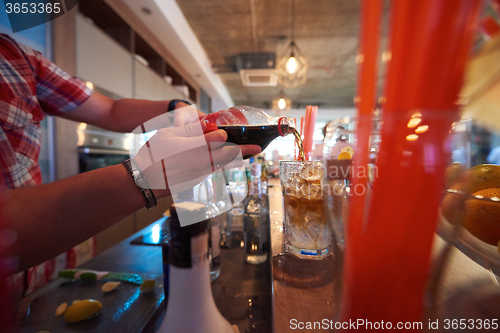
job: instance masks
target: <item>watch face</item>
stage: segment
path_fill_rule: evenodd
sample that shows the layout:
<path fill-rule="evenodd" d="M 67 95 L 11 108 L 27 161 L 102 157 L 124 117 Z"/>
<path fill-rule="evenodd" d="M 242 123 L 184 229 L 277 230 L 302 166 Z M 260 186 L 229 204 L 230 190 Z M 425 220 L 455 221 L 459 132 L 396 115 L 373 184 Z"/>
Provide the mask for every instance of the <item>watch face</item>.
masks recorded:
<path fill-rule="evenodd" d="M 135 169 L 137 170 L 132 170 L 132 174 L 135 180 L 138 181 L 142 180 L 143 178 L 142 174 L 139 170 Z"/>

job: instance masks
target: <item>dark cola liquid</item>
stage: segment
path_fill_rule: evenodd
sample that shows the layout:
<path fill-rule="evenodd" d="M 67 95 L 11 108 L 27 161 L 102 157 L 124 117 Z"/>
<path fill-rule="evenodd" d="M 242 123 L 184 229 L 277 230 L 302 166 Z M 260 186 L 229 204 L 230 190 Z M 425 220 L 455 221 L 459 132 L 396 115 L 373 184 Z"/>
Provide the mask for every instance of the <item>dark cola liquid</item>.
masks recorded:
<path fill-rule="evenodd" d="M 259 145 L 262 151 L 275 139 L 281 135 L 278 129 L 278 125 L 218 125 L 218 128 L 225 130 L 228 136 L 227 142 L 233 143 L 238 145 L 253 144 Z M 301 158 L 303 155 L 302 142 L 298 133 L 295 129 L 286 125 L 280 125 L 283 134 L 294 134 L 296 139 L 298 139 L 298 145 L 300 150 Z M 251 154 L 247 156 L 244 156 L 244 159 L 250 158 Z"/>

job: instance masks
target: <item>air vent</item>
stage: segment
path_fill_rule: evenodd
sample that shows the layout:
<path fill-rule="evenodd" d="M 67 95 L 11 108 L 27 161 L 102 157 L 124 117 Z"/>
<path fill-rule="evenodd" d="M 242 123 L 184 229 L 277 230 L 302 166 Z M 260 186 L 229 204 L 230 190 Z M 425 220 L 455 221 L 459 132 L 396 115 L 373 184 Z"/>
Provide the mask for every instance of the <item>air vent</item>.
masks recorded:
<path fill-rule="evenodd" d="M 244 86 L 277 86 L 278 82 L 278 78 L 277 73 L 275 69 L 243 69 L 239 71 Z"/>

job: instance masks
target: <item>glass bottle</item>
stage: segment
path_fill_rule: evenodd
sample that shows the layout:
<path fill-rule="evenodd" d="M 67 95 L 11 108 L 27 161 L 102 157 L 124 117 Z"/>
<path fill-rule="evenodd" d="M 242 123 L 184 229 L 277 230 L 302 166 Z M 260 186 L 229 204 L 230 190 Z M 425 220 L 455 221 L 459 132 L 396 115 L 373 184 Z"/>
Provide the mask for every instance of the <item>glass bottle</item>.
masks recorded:
<path fill-rule="evenodd" d="M 244 219 L 244 205 L 243 203 L 248 193 L 248 187 L 247 178 L 244 167 L 239 169 L 234 169 L 233 178 L 229 185 L 233 194 L 234 202 L 233 208 L 227 212 L 226 244 L 227 248 L 236 248 L 243 247 L 244 243 L 244 235 L 243 231 Z M 249 174 L 251 174 L 249 166 Z"/>
<path fill-rule="evenodd" d="M 267 234 L 268 216 L 268 212 L 263 199 L 261 184 L 261 165 L 257 163 L 253 163 L 251 171 L 252 175 L 248 198 L 245 205 L 244 226 L 244 237 L 245 259 L 246 262 L 252 264 L 260 264 L 266 261 L 268 257 L 268 253 L 265 249 L 265 245 L 264 245 L 268 238 Z"/>
<path fill-rule="evenodd" d="M 215 304 L 212 293 L 210 278 L 210 272 L 208 254 L 208 219 L 191 225 L 181 227 L 175 207 L 172 207 L 169 222 L 171 237 L 168 256 L 169 266 L 168 273 L 169 289 L 166 316 L 157 332 L 164 333 L 232 333 L 233 331 L 229 323 L 220 313 Z"/>
<path fill-rule="evenodd" d="M 242 247 L 244 240 L 244 206 L 241 202 L 228 212 L 228 228 L 227 239 L 226 243 L 228 248 L 233 248 Z"/>
<path fill-rule="evenodd" d="M 255 144 L 260 146 L 262 151 L 276 138 L 280 136 L 284 136 L 290 134 L 294 134 L 296 138 L 300 138 L 295 128 L 295 124 L 292 118 L 282 117 L 273 117 L 258 109 L 248 106 L 236 106 L 228 109 L 209 114 L 200 120 L 216 124 L 219 129 L 225 130 L 228 136 L 227 142 L 233 143 L 238 145 L 245 144 Z M 244 156 L 244 159 L 250 158 L 252 156 Z"/>
<path fill-rule="evenodd" d="M 212 175 L 208 175 L 203 181 L 199 189 L 201 193 L 204 186 L 206 196 L 205 201 L 207 205 L 206 213 L 206 217 L 209 221 L 209 248 L 208 253 L 210 261 L 210 274 L 212 282 L 219 277 L 221 271 L 220 264 L 221 264 L 220 257 L 221 251 L 220 244 L 221 232 L 220 234 L 221 218 L 219 209 L 217 206 L 216 200 L 217 200 Z M 200 199 L 202 194 L 200 193 Z"/>

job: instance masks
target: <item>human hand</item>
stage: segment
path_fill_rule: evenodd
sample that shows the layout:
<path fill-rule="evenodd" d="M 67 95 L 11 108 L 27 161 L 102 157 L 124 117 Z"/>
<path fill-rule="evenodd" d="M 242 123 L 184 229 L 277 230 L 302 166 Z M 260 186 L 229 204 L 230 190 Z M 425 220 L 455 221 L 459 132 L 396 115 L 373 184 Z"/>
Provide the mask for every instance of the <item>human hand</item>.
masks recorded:
<path fill-rule="evenodd" d="M 174 116 L 174 126 L 178 127 L 183 126 L 199 121 L 200 117 L 201 118 L 207 115 L 197 109 L 196 109 L 194 105 L 190 105 L 183 102 L 178 102 L 175 109 L 173 112 Z"/>
<path fill-rule="evenodd" d="M 161 128 L 135 153 L 131 152 L 133 164 L 142 171 L 150 188 L 154 190 L 167 190 L 168 194 L 177 193 L 192 187 L 202 181 L 206 176 L 223 167 L 231 168 L 243 165 L 242 156 L 253 155 L 260 152 L 260 147 L 256 145 L 237 146 L 226 142 L 228 136 L 224 130 L 215 130 L 207 133 L 207 124 L 199 121 L 197 114 L 192 108 L 182 113 L 182 121 L 192 122 L 195 117 L 196 121 L 186 126 L 179 127 Z M 149 131 L 153 129 L 152 123 L 148 122 L 141 127 L 143 131 Z M 158 119 L 155 125 L 161 125 L 170 122 L 170 120 Z"/>

